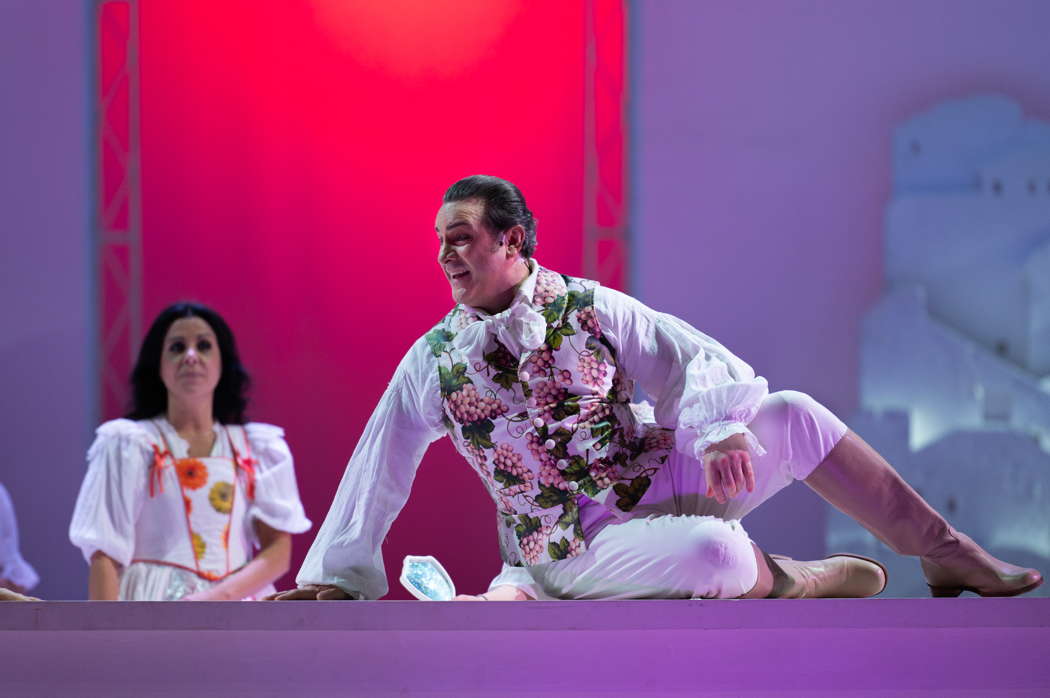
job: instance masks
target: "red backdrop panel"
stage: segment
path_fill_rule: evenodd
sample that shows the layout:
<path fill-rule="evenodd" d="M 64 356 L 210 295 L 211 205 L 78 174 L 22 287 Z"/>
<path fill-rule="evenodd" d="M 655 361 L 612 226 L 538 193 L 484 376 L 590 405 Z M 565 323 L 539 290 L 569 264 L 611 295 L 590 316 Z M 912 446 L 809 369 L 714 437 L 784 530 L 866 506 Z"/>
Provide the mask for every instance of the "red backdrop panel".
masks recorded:
<path fill-rule="evenodd" d="M 452 306 L 446 284 L 437 267 L 433 220 L 445 186 L 473 172 L 496 174 L 518 183 L 539 219 L 538 259 L 551 268 L 578 274 L 581 260 L 584 16 L 580 3 L 496 0 L 404 0 L 258 3 L 200 1 L 156 2 L 141 0 L 141 114 L 144 304 L 147 323 L 165 304 L 190 298 L 215 306 L 232 324 L 255 384 L 250 416 L 284 426 L 297 463 L 300 487 L 308 514 L 318 527 L 363 427 L 402 354 Z M 403 554 L 433 554 L 443 561 L 462 591 L 480 590 L 499 568 L 493 508 L 476 477 L 443 440 L 425 457 L 410 500 L 384 545 L 393 598 L 408 598 L 395 582 Z M 296 538 L 293 575 L 313 537 L 312 533 Z"/>

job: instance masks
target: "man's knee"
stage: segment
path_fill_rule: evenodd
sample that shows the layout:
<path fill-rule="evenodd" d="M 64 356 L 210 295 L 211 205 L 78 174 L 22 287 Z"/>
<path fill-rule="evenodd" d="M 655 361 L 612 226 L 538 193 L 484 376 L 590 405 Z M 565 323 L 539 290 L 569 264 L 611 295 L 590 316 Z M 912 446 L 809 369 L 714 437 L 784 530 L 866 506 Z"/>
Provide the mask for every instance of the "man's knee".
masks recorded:
<path fill-rule="evenodd" d="M 728 522 L 718 519 L 708 518 L 697 523 L 689 532 L 689 543 L 695 557 L 707 565 L 719 568 L 731 568 L 737 565 L 742 554 L 749 551 L 750 545 L 746 536 L 738 529 Z"/>
<path fill-rule="evenodd" d="M 742 595 L 753 585 L 757 570 L 752 546 L 747 535 L 736 523 L 710 518 L 699 521 L 691 530 L 688 542 L 696 567 L 694 596 L 708 598 L 732 598 Z"/>
<path fill-rule="evenodd" d="M 778 412 L 785 446 L 784 457 L 796 479 L 803 479 L 819 465 L 846 431 L 846 426 L 827 408 L 806 393 L 786 389 L 769 395 L 773 409 Z"/>
<path fill-rule="evenodd" d="M 792 422 L 807 421 L 813 421 L 827 411 L 827 408 L 806 393 L 792 390 L 784 390 L 770 394 L 770 398 L 779 408 L 785 420 Z"/>

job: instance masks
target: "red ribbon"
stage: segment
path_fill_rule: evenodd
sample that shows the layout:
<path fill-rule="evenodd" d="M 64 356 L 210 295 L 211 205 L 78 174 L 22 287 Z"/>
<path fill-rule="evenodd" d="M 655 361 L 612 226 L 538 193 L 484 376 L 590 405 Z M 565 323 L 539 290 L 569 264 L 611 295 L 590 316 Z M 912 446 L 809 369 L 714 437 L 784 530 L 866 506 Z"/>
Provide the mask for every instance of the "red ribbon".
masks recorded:
<path fill-rule="evenodd" d="M 152 444 L 152 448 L 154 452 L 154 457 L 151 469 L 149 488 L 150 497 L 155 496 L 155 483 L 156 485 L 156 490 L 163 493 L 163 469 L 165 466 L 165 460 L 171 457 L 171 453 L 166 450 L 162 452 L 156 444 Z"/>
<path fill-rule="evenodd" d="M 238 456 L 235 461 L 237 465 L 246 473 L 247 479 L 247 495 L 249 499 L 255 499 L 255 472 L 254 467 L 257 461 L 249 456 Z"/>

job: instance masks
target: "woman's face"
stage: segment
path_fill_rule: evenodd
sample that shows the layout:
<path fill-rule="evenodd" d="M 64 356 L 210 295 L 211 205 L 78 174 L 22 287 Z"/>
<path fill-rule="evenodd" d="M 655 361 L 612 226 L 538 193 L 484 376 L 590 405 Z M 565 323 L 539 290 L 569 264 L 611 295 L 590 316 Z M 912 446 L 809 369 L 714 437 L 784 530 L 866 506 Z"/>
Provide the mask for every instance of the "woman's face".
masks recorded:
<path fill-rule="evenodd" d="M 221 376 L 222 366 L 220 350 L 216 337 L 211 327 L 202 318 L 194 316 L 176 320 L 169 328 L 164 340 L 160 364 L 161 379 L 168 391 L 169 399 L 191 399 L 212 396 Z"/>

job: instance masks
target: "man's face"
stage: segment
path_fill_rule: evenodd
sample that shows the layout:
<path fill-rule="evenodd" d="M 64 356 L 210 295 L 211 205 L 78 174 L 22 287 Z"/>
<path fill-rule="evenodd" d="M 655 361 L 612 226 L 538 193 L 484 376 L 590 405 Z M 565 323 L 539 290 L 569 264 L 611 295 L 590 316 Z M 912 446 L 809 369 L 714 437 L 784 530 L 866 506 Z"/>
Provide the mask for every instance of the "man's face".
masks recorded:
<path fill-rule="evenodd" d="M 509 254 L 508 246 L 483 223 L 484 203 L 479 199 L 445 203 L 439 210 L 435 224 L 439 245 L 438 262 L 450 284 L 453 298 L 456 302 L 483 309 L 489 312 L 500 312 L 508 293 L 515 283 L 512 271 L 517 254 Z"/>

